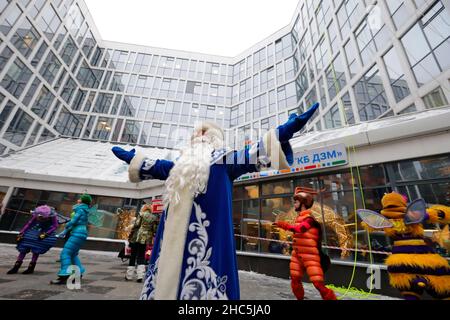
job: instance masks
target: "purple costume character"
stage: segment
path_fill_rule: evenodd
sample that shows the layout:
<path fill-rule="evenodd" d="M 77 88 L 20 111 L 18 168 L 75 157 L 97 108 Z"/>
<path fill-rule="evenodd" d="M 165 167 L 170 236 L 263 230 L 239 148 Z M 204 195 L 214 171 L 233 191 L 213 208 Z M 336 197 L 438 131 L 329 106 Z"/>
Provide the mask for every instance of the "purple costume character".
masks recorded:
<path fill-rule="evenodd" d="M 19 253 L 17 260 L 13 268 L 6 273 L 9 274 L 13 274 L 17 273 L 27 253 L 32 252 L 32 259 L 27 269 L 22 274 L 30 274 L 34 272 L 37 260 L 40 254 L 46 253 L 49 249 L 55 245 L 57 239 L 55 233 L 55 232 L 58 227 L 57 213 L 53 209 L 46 205 L 44 205 L 36 208 L 32 213 L 32 217 L 22 229 L 17 237 L 17 249 Z"/>

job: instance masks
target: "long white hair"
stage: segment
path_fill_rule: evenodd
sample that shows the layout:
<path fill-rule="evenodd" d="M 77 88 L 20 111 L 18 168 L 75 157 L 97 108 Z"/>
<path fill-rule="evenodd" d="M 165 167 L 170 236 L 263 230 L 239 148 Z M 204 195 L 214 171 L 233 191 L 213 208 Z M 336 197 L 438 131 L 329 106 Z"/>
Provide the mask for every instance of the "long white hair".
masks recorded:
<path fill-rule="evenodd" d="M 206 193 L 210 170 L 212 155 L 213 151 L 222 148 L 224 144 L 224 137 L 223 132 L 216 124 L 205 122 L 195 127 L 190 143 L 180 151 L 181 155 L 176 161 L 174 166 L 171 170 L 168 178 L 165 183 L 166 187 L 166 192 L 163 198 L 165 208 L 169 205 L 174 206 L 178 205 L 180 198 L 180 190 L 188 189 L 190 195 L 194 198 L 200 194 Z"/>

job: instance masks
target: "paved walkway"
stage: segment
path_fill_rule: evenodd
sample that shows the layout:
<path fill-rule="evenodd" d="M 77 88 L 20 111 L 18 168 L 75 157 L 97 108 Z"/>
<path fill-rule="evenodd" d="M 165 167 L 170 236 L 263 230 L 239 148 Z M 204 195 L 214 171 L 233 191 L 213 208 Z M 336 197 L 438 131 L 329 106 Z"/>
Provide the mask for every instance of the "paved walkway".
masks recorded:
<path fill-rule="evenodd" d="M 133 300 L 138 299 L 142 288 L 142 283 L 124 281 L 124 274 L 127 264 L 117 258 L 117 253 L 92 251 L 80 251 L 80 258 L 87 270 L 81 281 L 81 290 L 70 290 L 66 286 L 50 285 L 50 280 L 55 279 L 59 266 L 58 260 L 61 249 L 54 248 L 39 258 L 34 274 L 28 275 L 21 274 L 27 267 L 30 256 L 25 261 L 18 274 L 12 275 L 5 274 L 14 264 L 17 254 L 15 246 L 6 244 L 0 244 L 0 299 L 28 299 L 39 300 L 46 299 L 57 300 L 61 299 L 68 300 Z M 276 278 L 250 272 L 239 271 L 241 298 L 247 300 L 294 300 L 295 298 L 291 292 L 289 280 Z M 346 294 L 345 299 L 393 299 L 389 297 L 375 295 L 367 295 L 360 293 L 351 292 Z M 305 295 L 307 299 L 316 300 L 321 298 L 311 284 L 305 284 Z"/>

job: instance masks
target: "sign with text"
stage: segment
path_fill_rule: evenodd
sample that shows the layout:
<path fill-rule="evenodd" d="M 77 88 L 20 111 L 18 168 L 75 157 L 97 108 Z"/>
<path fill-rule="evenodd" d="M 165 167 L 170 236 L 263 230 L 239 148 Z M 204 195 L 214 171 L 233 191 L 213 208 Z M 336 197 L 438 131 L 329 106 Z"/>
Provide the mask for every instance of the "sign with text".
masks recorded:
<path fill-rule="evenodd" d="M 241 181 L 285 174 L 310 171 L 340 166 L 348 164 L 348 160 L 346 148 L 344 144 L 338 144 L 336 145 L 330 146 L 294 153 L 294 162 L 290 169 L 282 170 L 263 171 L 261 172 L 246 174 L 238 178 L 236 181 Z"/>

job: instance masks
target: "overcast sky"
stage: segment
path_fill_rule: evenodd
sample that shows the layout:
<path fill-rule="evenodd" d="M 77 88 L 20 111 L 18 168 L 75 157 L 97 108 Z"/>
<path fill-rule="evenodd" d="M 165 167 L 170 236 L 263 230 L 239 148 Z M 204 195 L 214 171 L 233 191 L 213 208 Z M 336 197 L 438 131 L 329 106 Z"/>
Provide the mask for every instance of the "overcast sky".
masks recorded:
<path fill-rule="evenodd" d="M 85 0 L 94 19 L 97 27 L 103 39 L 128 43 L 226 56 L 235 56 L 287 25 L 293 16 L 298 0 Z"/>

